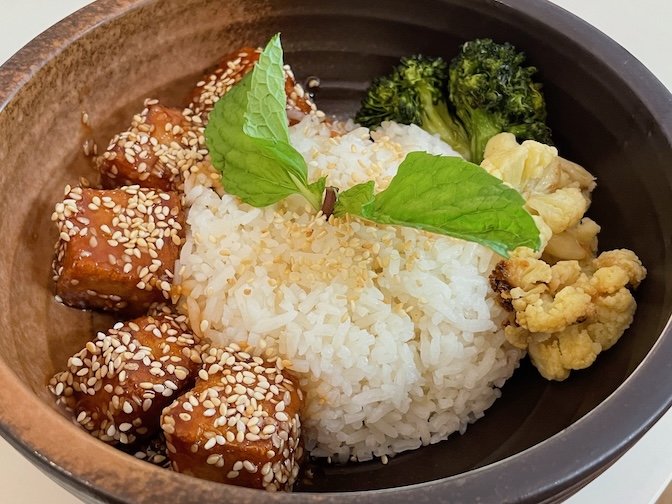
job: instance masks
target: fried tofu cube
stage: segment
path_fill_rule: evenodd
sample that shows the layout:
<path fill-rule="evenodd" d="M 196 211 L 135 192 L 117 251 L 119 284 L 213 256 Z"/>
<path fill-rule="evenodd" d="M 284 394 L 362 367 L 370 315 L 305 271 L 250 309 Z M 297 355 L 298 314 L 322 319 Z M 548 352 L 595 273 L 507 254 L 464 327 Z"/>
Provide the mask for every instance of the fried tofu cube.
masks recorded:
<path fill-rule="evenodd" d="M 244 47 L 239 50 L 230 53 L 224 56 L 214 70 L 208 73 L 197 83 L 190 96 L 188 108 L 194 115 L 203 115 L 203 119 L 207 121 L 207 115 L 214 108 L 214 104 L 252 69 L 258 60 L 261 50 L 257 48 Z"/>
<path fill-rule="evenodd" d="M 145 100 L 145 108 L 141 113 L 134 116 L 130 128 L 112 138 L 106 151 L 95 159 L 96 166 L 101 174 L 101 182 L 104 188 L 113 188 L 129 185 L 139 185 L 143 187 L 156 188 L 164 191 L 177 190 L 182 182 L 181 172 L 184 161 L 184 151 L 188 149 L 188 123 L 180 110 L 161 106 L 157 100 Z"/>
<path fill-rule="evenodd" d="M 67 369 L 55 375 L 49 383 L 50 390 L 57 396 L 59 401 L 73 411 L 77 422 L 92 435 L 109 444 L 131 444 L 140 439 L 148 438 L 159 431 L 161 411 L 180 394 L 193 385 L 196 375 L 201 366 L 201 348 L 199 338 L 190 331 L 185 316 L 164 314 L 155 317 L 145 316 L 125 323 L 120 322 L 105 333 L 101 332 L 80 351 L 68 360 Z"/>
<path fill-rule="evenodd" d="M 262 358 L 242 350 L 240 346 L 233 344 L 225 348 L 209 347 L 202 354 L 203 367 L 199 372 L 195 387 L 179 398 L 162 413 L 161 426 L 166 437 L 167 451 L 174 470 L 213 481 L 260 489 L 290 491 L 297 477 L 303 454 L 300 417 L 303 395 L 295 378 L 282 368 L 282 361 L 276 357 Z"/>
<path fill-rule="evenodd" d="M 225 94 L 251 70 L 259 59 L 262 48 L 243 47 L 242 49 L 229 53 L 223 57 L 215 70 L 205 76 L 198 82 L 191 95 L 190 102 L 185 113 L 188 119 L 198 123 L 207 122 L 207 117 L 217 101 Z M 296 124 L 306 115 L 316 112 L 317 108 L 310 97 L 296 81 L 294 74 L 289 66 L 285 64 L 285 90 L 287 97 L 287 111 L 290 124 Z"/>
<path fill-rule="evenodd" d="M 143 314 L 152 303 L 170 299 L 174 266 L 184 239 L 184 216 L 177 193 L 129 186 L 111 190 L 99 190 L 88 188 L 67 186 L 64 201 L 57 204 L 51 219 L 57 224 L 59 234 L 53 266 L 57 300 L 74 307 L 119 311 L 133 315 Z"/>

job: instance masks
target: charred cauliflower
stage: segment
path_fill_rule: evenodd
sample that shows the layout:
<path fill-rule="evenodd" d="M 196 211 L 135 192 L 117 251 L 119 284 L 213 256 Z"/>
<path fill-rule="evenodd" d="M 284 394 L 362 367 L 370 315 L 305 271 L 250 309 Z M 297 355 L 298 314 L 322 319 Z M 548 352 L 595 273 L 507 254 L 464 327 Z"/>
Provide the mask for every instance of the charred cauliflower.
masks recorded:
<path fill-rule="evenodd" d="M 571 370 L 582 369 L 592 365 L 599 353 L 611 347 L 631 324 L 636 307 L 636 302 L 629 289 L 637 286 L 646 275 L 646 270 L 633 252 L 624 249 L 605 252 L 596 258 L 599 225 L 584 215 L 591 202 L 591 193 L 595 186 L 594 177 L 582 167 L 559 156 L 556 148 L 533 141 L 518 143 L 512 134 L 503 133 L 493 137 L 487 144 L 482 167 L 519 191 L 526 200 L 526 208 L 533 217 L 540 232 L 542 248 L 538 253 L 520 246 L 509 259 L 499 262 L 489 278 L 502 306 L 512 312 L 511 323 L 505 329 L 506 336 L 511 344 L 527 351 L 533 363 L 544 377 L 550 380 L 563 380 L 569 376 Z"/>
<path fill-rule="evenodd" d="M 637 287 L 646 275 L 646 270 L 632 251 L 622 249 L 605 252 L 582 264 L 575 260 L 563 260 L 551 265 L 541 259 L 521 256 L 501 261 L 490 276 L 491 285 L 499 297 L 500 303 L 513 313 L 513 322 L 504 329 L 507 339 L 515 346 L 527 350 L 533 363 L 544 377 L 550 380 L 563 380 L 569 376 L 571 370 L 582 369 L 591 365 L 599 353 L 611 347 L 631 324 L 637 304 L 629 289 Z"/>

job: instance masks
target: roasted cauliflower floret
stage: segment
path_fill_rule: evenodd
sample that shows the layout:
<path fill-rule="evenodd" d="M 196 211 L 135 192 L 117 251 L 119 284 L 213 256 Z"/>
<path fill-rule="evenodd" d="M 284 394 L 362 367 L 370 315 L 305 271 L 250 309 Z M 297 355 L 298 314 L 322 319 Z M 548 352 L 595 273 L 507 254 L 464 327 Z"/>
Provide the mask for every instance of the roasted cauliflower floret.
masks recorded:
<path fill-rule="evenodd" d="M 491 284 L 503 306 L 514 313 L 512 324 L 505 328 L 507 339 L 515 346 L 528 350 L 531 360 L 546 379 L 565 380 L 572 369 L 582 369 L 592 364 L 600 352 L 611 347 L 631 324 L 636 307 L 636 302 L 629 289 L 637 286 L 646 277 L 646 270 L 632 251 L 622 249 L 605 252 L 583 265 L 574 260 L 558 262 L 552 266 L 542 260 L 531 257 L 515 257 L 500 262 L 491 275 Z"/>
<path fill-rule="evenodd" d="M 542 257 L 548 262 L 554 262 L 561 259 L 583 261 L 594 257 L 597 250 L 597 236 L 601 227 L 590 218 L 584 217 L 578 224 L 560 233 L 552 235 L 549 239 L 545 248 L 544 247 Z"/>
<path fill-rule="evenodd" d="M 531 296 L 518 287 L 512 292 L 514 309 L 516 309 L 516 322 L 534 333 L 552 333 L 560 331 L 568 326 L 576 323 L 589 315 L 591 308 L 591 296 L 580 287 L 566 286 L 553 295 L 548 290 L 541 295 L 535 294 Z"/>
<path fill-rule="evenodd" d="M 542 342 L 533 338 L 529 342 L 528 352 L 541 375 L 548 379 L 562 380 L 569 376 L 569 369 L 581 369 L 589 367 L 595 360 L 597 356 L 602 350 L 599 343 L 594 342 L 586 330 L 582 330 L 577 326 L 570 326 L 563 333 L 562 337 L 550 337 Z"/>
<path fill-rule="evenodd" d="M 560 157 L 556 148 L 545 144 L 530 140 L 518 144 L 514 135 L 507 133 L 500 133 L 490 139 L 486 147 L 484 160 L 480 165 L 490 173 L 517 189 L 526 199 L 535 194 L 549 194 L 566 187 L 575 187 L 580 189 L 589 201 L 591 191 L 595 188 L 595 179 L 590 173 L 579 165 Z"/>
<path fill-rule="evenodd" d="M 603 252 L 600 256 L 596 258 L 593 264 L 596 269 L 600 269 L 613 266 L 618 268 L 626 272 L 628 276 L 628 281 L 633 287 L 637 287 L 646 276 L 646 270 L 639 259 L 634 252 L 626 249 L 617 249 L 611 251 Z"/>
<path fill-rule="evenodd" d="M 527 206 L 543 218 L 546 224 L 550 227 L 554 234 L 560 233 L 577 224 L 581 219 L 587 210 L 589 202 L 583 195 L 581 191 L 578 187 L 566 187 L 549 194 L 535 194 L 530 196 L 527 200 Z"/>
<path fill-rule="evenodd" d="M 594 177 L 582 167 L 559 156 L 556 148 L 533 141 L 528 141 L 518 144 L 514 136 L 508 133 L 502 133 L 495 136 L 488 142 L 485 152 L 485 157 L 481 165 L 484 169 L 519 191 L 526 201 L 526 209 L 533 215 L 542 235 L 542 250 L 553 244 L 553 257 L 559 259 L 575 259 L 580 260 L 588 258 L 592 249 L 584 246 L 572 234 L 576 228 L 581 226 L 582 219 L 591 202 L 590 195 L 595 186 Z M 542 256 L 539 252 L 536 257 Z"/>

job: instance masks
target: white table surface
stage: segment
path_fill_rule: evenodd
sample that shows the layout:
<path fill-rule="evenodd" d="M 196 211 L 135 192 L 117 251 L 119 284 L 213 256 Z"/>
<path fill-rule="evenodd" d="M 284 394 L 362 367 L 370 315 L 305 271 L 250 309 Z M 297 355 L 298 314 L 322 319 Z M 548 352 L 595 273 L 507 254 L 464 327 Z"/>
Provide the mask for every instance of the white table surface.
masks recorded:
<path fill-rule="evenodd" d="M 553 0 L 559 5 L 583 18 L 616 40 L 647 66 L 668 88 L 672 90 L 672 59 L 669 55 L 669 49 L 672 45 L 672 2 L 666 0 Z M 567 504 L 581 504 L 622 503 L 647 504 L 656 502 L 660 494 L 672 477 L 672 411 L 667 414 L 630 450 L 608 470 L 568 500 Z M 45 29 L 86 4 L 90 0 L 0 0 L 0 64 Z M 2 477 L 2 490 L 0 494 L 0 504 L 30 503 L 55 504 L 77 504 L 81 502 L 55 484 L 24 459 L 0 437 L 0 473 Z"/>

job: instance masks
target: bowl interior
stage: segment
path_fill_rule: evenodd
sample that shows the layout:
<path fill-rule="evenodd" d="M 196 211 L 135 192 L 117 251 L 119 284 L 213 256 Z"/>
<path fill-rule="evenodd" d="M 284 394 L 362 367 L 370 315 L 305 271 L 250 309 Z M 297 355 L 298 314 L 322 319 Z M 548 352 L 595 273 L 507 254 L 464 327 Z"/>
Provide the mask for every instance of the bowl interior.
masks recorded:
<path fill-rule="evenodd" d="M 399 56 L 421 53 L 452 58 L 463 40 L 485 36 L 515 44 L 539 70 L 549 108 L 549 120 L 560 154 L 585 166 L 599 178 L 589 215 L 601 225 L 600 249 L 633 248 L 650 272 L 637 294 L 639 308 L 633 325 L 614 348 L 600 356 L 595 365 L 561 383 L 547 383 L 526 361 L 502 390 L 502 398 L 464 435 L 453 435 L 447 441 L 394 457 L 386 466 L 373 462 L 340 466 L 314 463 L 312 484 L 298 486 L 297 491 L 328 492 L 381 489 L 437 480 L 497 462 L 533 446 L 562 431 L 602 403 L 623 383 L 653 347 L 669 318 L 672 302 L 670 239 L 672 187 L 667 163 L 672 157 L 668 131 L 653 114 L 649 95 L 659 93 L 661 87 L 647 74 L 636 90 L 611 62 L 628 54 L 576 20 L 582 43 L 571 40 L 562 30 L 572 18 L 546 2 L 511 2 L 513 7 L 494 1 L 389 0 L 325 2 L 295 1 L 289 2 L 168 0 L 127 3 L 99 2 L 70 23 L 90 23 L 106 18 L 105 9 L 127 12 L 87 32 L 42 66 L 8 101 L 0 114 L 0 211 L 3 247 L 9 260 L 0 265 L 3 330 L 0 334 L 3 366 L 41 401 L 44 415 L 58 416 L 44 384 L 95 331 L 109 326 L 110 316 L 67 308 L 53 302 L 50 266 L 57 233 L 48 218 L 66 183 L 76 183 L 80 176 L 97 179 L 89 160 L 82 153 L 82 143 L 92 137 L 102 150 L 115 132 L 124 130 L 146 96 L 158 97 L 163 103 L 180 106 L 203 70 L 228 51 L 244 45 L 261 45 L 280 30 L 286 55 L 299 80 L 315 75 L 322 80 L 315 101 L 328 113 L 343 117 L 352 115 L 369 80 L 389 70 Z M 18 89 L 20 68 L 32 55 L 25 52 L 7 65 L 0 79 L 5 89 Z M 42 38 L 43 47 L 67 33 L 83 31 L 67 22 Z M 106 446 L 86 441 L 93 457 L 109 455 Z M 81 124 L 81 113 L 88 113 L 92 129 Z M 86 437 L 69 424 L 70 435 Z"/>

